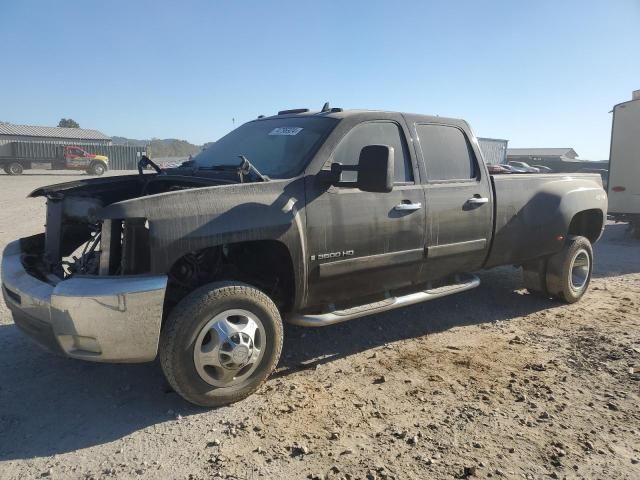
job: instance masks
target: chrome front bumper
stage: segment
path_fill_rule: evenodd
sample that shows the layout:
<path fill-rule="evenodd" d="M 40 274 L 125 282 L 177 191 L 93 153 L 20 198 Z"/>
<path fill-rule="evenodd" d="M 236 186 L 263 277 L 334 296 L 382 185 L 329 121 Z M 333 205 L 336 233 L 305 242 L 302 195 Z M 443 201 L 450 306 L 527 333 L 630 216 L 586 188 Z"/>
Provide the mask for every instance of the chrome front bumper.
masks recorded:
<path fill-rule="evenodd" d="M 2 288 L 5 301 L 13 315 L 16 325 L 37 341 L 52 350 L 60 352 L 70 357 L 99 362 L 143 362 L 153 360 L 157 355 L 164 299 L 167 282 L 167 276 L 123 276 L 115 277 L 79 276 L 59 282 L 55 286 L 37 279 L 26 271 L 22 264 L 20 240 L 8 244 L 2 255 Z"/>

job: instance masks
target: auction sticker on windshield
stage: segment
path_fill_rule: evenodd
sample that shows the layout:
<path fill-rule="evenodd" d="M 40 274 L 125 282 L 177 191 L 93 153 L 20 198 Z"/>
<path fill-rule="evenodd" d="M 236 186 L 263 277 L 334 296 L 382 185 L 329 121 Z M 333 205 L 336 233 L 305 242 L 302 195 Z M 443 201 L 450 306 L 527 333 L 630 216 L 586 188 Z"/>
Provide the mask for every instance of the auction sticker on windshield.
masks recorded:
<path fill-rule="evenodd" d="M 277 135 L 292 136 L 297 134 L 304 129 L 301 127 L 277 127 L 272 130 L 268 135 Z"/>

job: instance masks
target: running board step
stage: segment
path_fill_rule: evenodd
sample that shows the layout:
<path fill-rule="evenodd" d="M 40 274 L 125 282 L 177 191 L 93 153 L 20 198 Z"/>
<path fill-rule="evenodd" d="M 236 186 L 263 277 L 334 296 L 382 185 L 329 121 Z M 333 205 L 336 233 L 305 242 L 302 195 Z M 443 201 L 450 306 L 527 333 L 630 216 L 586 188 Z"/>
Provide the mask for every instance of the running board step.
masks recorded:
<path fill-rule="evenodd" d="M 336 310 L 328 313 L 310 314 L 298 314 L 287 317 L 288 322 L 296 325 L 308 327 L 317 327 L 329 325 L 350 320 L 368 315 L 375 314 L 394 309 L 439 298 L 472 289 L 480 285 L 480 279 L 474 275 L 457 275 L 457 281 L 454 283 L 438 287 L 401 296 L 389 298 L 384 300 L 343 310 Z"/>

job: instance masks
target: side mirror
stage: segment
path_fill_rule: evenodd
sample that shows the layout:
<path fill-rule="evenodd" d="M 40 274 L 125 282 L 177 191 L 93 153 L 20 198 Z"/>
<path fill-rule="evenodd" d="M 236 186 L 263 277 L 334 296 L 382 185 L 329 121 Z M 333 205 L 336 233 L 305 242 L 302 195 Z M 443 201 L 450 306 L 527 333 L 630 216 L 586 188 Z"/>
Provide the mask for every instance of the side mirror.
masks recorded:
<path fill-rule="evenodd" d="M 394 167 L 394 148 L 386 145 L 368 145 L 361 150 L 359 158 L 358 171 L 357 188 L 363 191 L 370 192 L 387 193 L 392 191 L 393 187 Z"/>

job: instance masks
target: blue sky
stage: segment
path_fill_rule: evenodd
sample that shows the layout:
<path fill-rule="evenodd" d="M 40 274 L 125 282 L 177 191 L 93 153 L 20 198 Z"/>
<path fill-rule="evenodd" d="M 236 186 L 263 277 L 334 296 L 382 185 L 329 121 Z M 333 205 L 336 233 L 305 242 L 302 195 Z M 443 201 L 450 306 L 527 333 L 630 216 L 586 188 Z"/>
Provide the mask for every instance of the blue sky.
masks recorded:
<path fill-rule="evenodd" d="M 285 108 L 304 107 L 318 108 L 327 100 L 334 106 L 407 111 L 465 118 L 470 121 L 477 135 L 509 139 L 511 147 L 574 147 L 584 159 L 608 159 L 611 106 L 631 98 L 631 90 L 640 89 L 640 0 L 564 1 L 331 1 L 200 1 L 59 1 L 3 0 L 0 4 L 2 58 L 0 80 L 0 120 L 21 124 L 56 125 L 60 117 L 71 117 L 87 128 L 96 128 L 108 134 L 139 138 L 183 138 L 196 143 L 215 140 L 239 123 Z"/>

